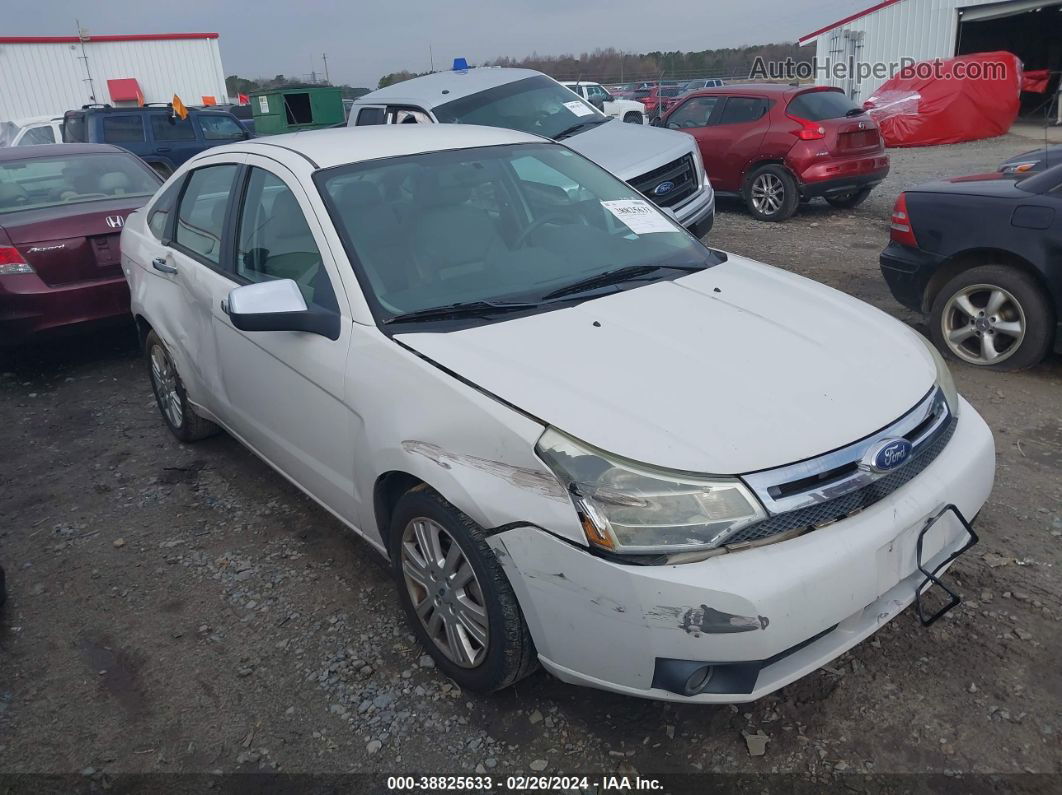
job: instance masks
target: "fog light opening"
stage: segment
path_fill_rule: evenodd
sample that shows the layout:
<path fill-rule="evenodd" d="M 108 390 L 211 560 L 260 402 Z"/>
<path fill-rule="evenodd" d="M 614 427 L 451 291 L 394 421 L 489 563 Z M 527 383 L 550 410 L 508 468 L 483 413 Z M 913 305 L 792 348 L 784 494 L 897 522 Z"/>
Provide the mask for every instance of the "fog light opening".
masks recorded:
<path fill-rule="evenodd" d="M 704 691 L 711 681 L 714 671 L 713 665 L 706 665 L 696 669 L 687 679 L 685 685 L 685 694 L 690 696 L 698 694 Z"/>

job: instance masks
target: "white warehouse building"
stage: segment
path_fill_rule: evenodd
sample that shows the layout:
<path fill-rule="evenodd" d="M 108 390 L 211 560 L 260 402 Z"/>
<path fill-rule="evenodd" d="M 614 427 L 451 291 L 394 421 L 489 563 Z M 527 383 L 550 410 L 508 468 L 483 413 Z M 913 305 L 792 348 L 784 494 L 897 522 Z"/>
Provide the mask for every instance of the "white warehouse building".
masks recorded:
<path fill-rule="evenodd" d="M 1049 69 L 1052 73 L 1048 95 L 1058 90 L 1059 73 L 1062 68 L 1062 0 L 885 0 L 800 38 L 800 45 L 815 46 L 815 60 L 821 69 L 823 64 L 853 61 L 857 65 L 902 64 L 904 58 L 922 61 L 966 54 L 1003 50 L 1015 53 L 1023 62 L 1026 70 Z M 842 87 L 855 101 L 865 101 L 887 78 L 875 76 L 860 80 L 857 74 L 843 76 L 819 75 L 817 83 Z"/>
<path fill-rule="evenodd" d="M 60 116 L 66 111 L 94 102 L 118 106 L 170 101 L 176 93 L 186 105 L 226 103 L 226 89 L 217 33 L 172 33 L 162 34 L 60 36 L 0 36 L 0 122 L 44 115 Z"/>

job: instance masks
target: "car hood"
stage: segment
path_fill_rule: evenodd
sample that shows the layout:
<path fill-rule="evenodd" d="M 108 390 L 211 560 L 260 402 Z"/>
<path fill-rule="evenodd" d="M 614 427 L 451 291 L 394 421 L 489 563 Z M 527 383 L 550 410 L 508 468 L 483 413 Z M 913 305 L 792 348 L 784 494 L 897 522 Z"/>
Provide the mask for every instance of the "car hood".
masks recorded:
<path fill-rule="evenodd" d="M 643 463 L 692 472 L 741 474 L 791 463 L 834 450 L 873 433 L 908 412 L 932 387 L 937 373 L 932 357 L 909 328 L 866 304 L 810 280 L 730 254 L 728 263 L 672 281 L 663 281 L 586 301 L 577 306 L 448 333 L 406 333 L 395 339 L 462 378 L 535 417 L 597 447 Z"/>
<path fill-rule="evenodd" d="M 564 139 L 562 143 L 627 181 L 692 152 L 696 143 L 692 136 L 672 130 L 624 123 L 618 120 L 612 120 Z"/>

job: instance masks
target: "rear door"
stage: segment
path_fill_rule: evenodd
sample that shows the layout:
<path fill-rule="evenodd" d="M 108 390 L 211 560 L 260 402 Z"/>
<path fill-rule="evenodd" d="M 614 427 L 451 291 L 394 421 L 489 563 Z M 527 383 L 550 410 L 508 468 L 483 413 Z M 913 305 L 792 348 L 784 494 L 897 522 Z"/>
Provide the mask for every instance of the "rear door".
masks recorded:
<path fill-rule="evenodd" d="M 141 157 L 150 156 L 154 147 L 148 143 L 145 121 L 146 114 L 141 112 L 133 113 L 121 113 L 101 112 L 89 121 L 99 123 L 100 142 L 112 144 L 126 149 Z"/>
<path fill-rule="evenodd" d="M 168 163 L 171 171 L 202 149 L 198 142 L 195 128 L 190 117 L 183 119 L 167 112 L 145 114 L 149 116 L 149 125 L 153 139 L 153 150 L 159 160 Z"/>
<path fill-rule="evenodd" d="M 757 155 L 768 127 L 766 116 L 769 106 L 768 100 L 762 97 L 729 95 L 725 97 L 725 102 L 715 107 L 708 126 L 695 133 L 703 153 L 710 150 L 712 166 L 707 172 L 716 190 L 735 192 L 741 191 L 745 168 Z"/>

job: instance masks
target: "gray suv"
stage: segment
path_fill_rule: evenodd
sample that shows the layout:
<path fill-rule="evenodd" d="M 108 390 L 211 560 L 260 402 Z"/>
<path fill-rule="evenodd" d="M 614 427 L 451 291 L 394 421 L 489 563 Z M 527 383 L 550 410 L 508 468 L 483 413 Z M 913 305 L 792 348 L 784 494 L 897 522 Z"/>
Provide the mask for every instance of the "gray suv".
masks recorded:
<path fill-rule="evenodd" d="M 704 169 L 700 153 L 693 136 L 670 130 L 623 123 L 613 120 L 548 76 L 532 70 L 488 67 L 460 71 L 440 72 L 401 82 L 357 98 L 349 116 L 348 126 L 388 124 L 439 123 L 473 124 L 513 129 L 560 141 L 623 179 L 657 205 L 668 211 L 697 237 L 705 237 L 714 223 L 714 193 Z"/>

